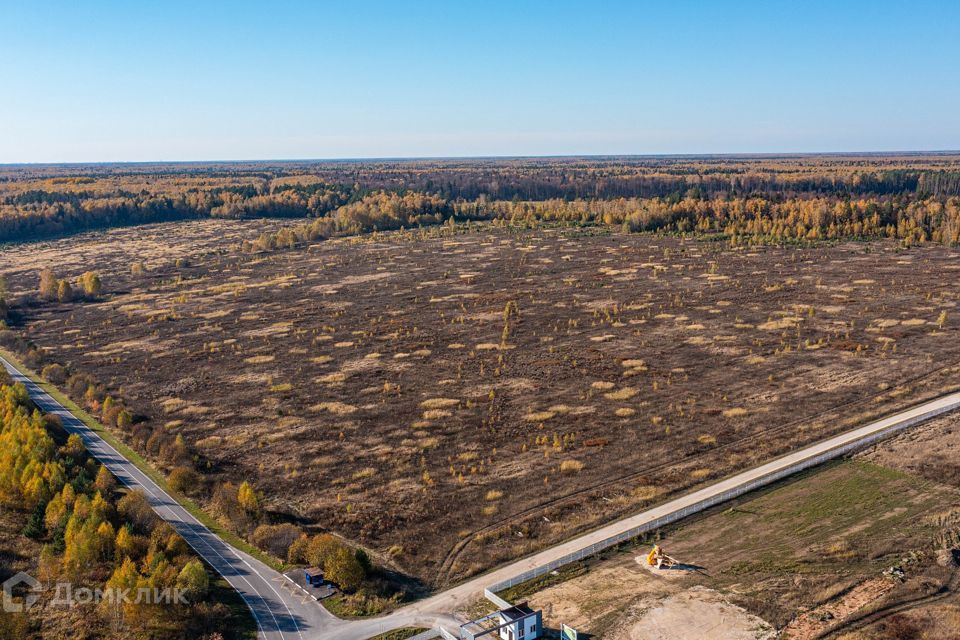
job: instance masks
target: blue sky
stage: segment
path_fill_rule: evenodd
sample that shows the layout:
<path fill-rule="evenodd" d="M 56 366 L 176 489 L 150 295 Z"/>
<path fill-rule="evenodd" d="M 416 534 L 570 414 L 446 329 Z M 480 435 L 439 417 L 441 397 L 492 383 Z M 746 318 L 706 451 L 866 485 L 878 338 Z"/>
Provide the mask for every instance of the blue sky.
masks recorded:
<path fill-rule="evenodd" d="M 960 2 L 814 2 L 685 1 L 421 2 L 180 2 L 0 0 L 0 162 L 117 161 L 500 155 L 706 153 L 960 149 Z"/>

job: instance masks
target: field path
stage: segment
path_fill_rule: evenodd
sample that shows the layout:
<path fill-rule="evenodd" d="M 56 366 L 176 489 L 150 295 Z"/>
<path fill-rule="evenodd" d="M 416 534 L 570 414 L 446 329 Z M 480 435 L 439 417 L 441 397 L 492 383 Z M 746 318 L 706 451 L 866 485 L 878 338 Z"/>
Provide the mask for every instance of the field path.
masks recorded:
<path fill-rule="evenodd" d="M 408 605 L 377 619 L 339 620 L 311 599 L 305 599 L 287 584 L 284 576 L 221 540 L 92 430 L 4 359 L 0 360 L 17 382 L 23 382 L 33 400 L 44 411 L 59 415 L 68 431 L 81 435 L 88 450 L 127 486 L 143 490 L 160 517 L 174 525 L 192 547 L 240 593 L 255 614 L 263 639 L 362 640 L 397 627 L 442 625 L 454 631 L 459 626 L 449 613 L 466 608 L 492 585 L 502 588 L 547 572 L 579 557 L 586 557 L 640 533 L 680 519 L 833 458 L 960 407 L 960 393 L 950 394 L 825 440 L 717 482 L 653 508 L 615 522 L 462 583 L 443 592 Z"/>

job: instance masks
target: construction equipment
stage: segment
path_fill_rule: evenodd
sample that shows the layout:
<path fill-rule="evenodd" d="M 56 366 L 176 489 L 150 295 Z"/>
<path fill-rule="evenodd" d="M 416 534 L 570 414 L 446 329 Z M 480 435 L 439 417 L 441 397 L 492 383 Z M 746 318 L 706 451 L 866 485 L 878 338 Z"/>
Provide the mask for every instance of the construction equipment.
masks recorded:
<path fill-rule="evenodd" d="M 664 569 L 679 564 L 679 562 L 673 558 L 665 554 L 659 545 L 654 545 L 653 547 L 646 557 L 647 564 L 658 569 Z"/>

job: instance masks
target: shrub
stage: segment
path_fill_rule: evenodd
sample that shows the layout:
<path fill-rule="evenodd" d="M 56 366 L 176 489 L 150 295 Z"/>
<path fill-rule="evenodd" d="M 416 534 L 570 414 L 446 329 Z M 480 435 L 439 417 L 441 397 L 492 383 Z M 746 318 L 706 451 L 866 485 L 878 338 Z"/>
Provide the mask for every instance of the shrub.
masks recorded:
<path fill-rule="evenodd" d="M 168 474 L 168 481 L 169 485 L 173 491 L 183 494 L 192 494 L 196 492 L 200 479 L 196 471 L 186 466 L 177 466 Z"/>
<path fill-rule="evenodd" d="M 86 297 L 94 297 L 99 296 L 102 290 L 102 284 L 99 275 L 95 272 L 89 271 L 82 274 L 77 281 L 78 286 L 83 292 Z"/>
<path fill-rule="evenodd" d="M 156 433 L 162 436 L 162 443 L 159 449 L 161 457 L 169 463 L 182 467 L 187 466 L 191 456 L 187 445 L 182 435 L 179 434 L 171 439 L 165 432 L 159 429 Z"/>
<path fill-rule="evenodd" d="M 356 556 L 349 548 L 341 544 L 327 559 L 323 566 L 325 577 L 345 591 L 350 592 L 355 591 L 361 584 L 365 576 L 363 568 Z"/>
<path fill-rule="evenodd" d="M 134 528 L 142 532 L 152 531 L 156 524 L 158 519 L 155 513 L 152 509 L 143 493 L 139 491 L 129 491 L 117 504 L 117 510 L 123 518 L 134 526 Z"/>
<path fill-rule="evenodd" d="M 232 528 L 245 534 L 250 533 L 255 523 L 255 514 L 248 511 L 241 506 L 239 499 L 239 490 L 236 485 L 227 482 L 215 487 L 212 499 L 212 507 L 221 519 Z"/>
<path fill-rule="evenodd" d="M 259 502 L 259 498 L 250 484 L 245 480 L 240 486 L 238 490 L 237 497 L 238 504 L 243 510 L 252 515 L 259 513 L 260 506 Z"/>
<path fill-rule="evenodd" d="M 87 453 L 82 440 L 78 434 L 70 434 L 62 449 L 63 455 L 71 457 L 76 461 L 81 461 Z"/>
<path fill-rule="evenodd" d="M 301 532 L 299 528 L 289 523 L 284 523 L 276 525 L 261 525 L 257 527 L 252 536 L 252 542 L 257 546 L 278 558 L 288 558 L 289 553 L 293 546 L 301 537 Z"/>
<path fill-rule="evenodd" d="M 67 280 L 60 280 L 57 289 L 57 300 L 61 302 L 67 302 L 73 299 L 73 289 Z"/>
<path fill-rule="evenodd" d="M 49 300 L 54 300 L 57 296 L 59 281 L 54 271 L 50 269 L 45 269 L 40 272 L 39 293 L 42 298 Z"/>
<path fill-rule="evenodd" d="M 186 564 L 180 572 L 176 580 L 176 587 L 181 590 L 186 598 L 192 602 L 196 602 L 205 598 L 209 590 L 209 577 L 205 568 L 199 560 L 192 560 Z"/>
<path fill-rule="evenodd" d="M 328 559 L 339 549 L 345 545 L 334 536 L 330 534 L 320 534 L 311 539 L 305 551 L 304 556 L 307 562 L 311 565 L 319 567 L 324 567 Z"/>
<path fill-rule="evenodd" d="M 108 470 L 105 466 L 101 466 L 98 471 L 94 484 L 94 488 L 106 497 L 109 497 L 116 485 L 116 480 L 112 474 Z"/>
<path fill-rule="evenodd" d="M 51 364 L 44 367 L 41 371 L 41 376 L 50 383 L 58 386 L 64 384 L 67 378 L 67 373 L 65 368 L 59 364 Z"/>
<path fill-rule="evenodd" d="M 116 424 L 118 428 L 124 429 L 128 429 L 132 425 L 133 421 L 133 417 L 130 411 L 125 409 L 121 409 L 116 416 Z"/>
<path fill-rule="evenodd" d="M 296 564 L 306 562 L 306 555 L 310 542 L 310 538 L 305 534 L 303 534 L 293 542 L 289 548 L 287 554 L 287 562 L 291 564 Z"/>

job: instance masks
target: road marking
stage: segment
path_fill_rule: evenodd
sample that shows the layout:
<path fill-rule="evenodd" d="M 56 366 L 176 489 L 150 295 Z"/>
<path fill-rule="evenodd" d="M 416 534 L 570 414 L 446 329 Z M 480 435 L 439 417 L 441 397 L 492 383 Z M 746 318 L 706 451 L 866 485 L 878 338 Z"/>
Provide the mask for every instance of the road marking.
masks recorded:
<path fill-rule="evenodd" d="M 378 624 L 383 628 L 398 628 L 408 621 L 433 617 L 432 609 L 450 610 L 452 604 L 481 591 L 487 583 L 498 575 L 507 576 L 505 582 L 520 577 L 528 570 L 536 568 L 553 556 L 553 562 L 601 543 L 612 535 L 622 534 L 632 529 L 636 523 L 675 514 L 696 504 L 698 499 L 705 497 L 720 497 L 735 489 L 748 487 L 757 480 L 781 472 L 792 474 L 798 465 L 818 459 L 827 452 L 878 441 L 933 417 L 932 412 L 944 413 L 955 409 L 960 402 L 960 394 L 953 393 L 921 404 L 805 447 L 648 510 L 607 524 L 594 531 L 586 533 L 494 570 L 485 576 L 476 578 L 379 618 L 351 621 L 334 618 L 328 629 L 321 629 L 319 636 L 361 638 L 360 634 Z M 100 451 L 100 444 L 109 448 L 120 462 L 104 462 L 108 467 L 112 464 L 124 470 L 129 466 L 131 481 L 124 483 L 131 487 L 134 479 L 144 488 L 155 486 L 167 500 L 153 496 L 158 502 L 157 512 L 162 508 L 172 513 L 174 508 L 181 510 L 185 519 L 193 522 L 202 533 L 191 532 L 231 569 L 235 567 L 204 539 L 208 535 L 227 550 L 273 591 L 295 624 L 298 637 L 303 638 L 299 625 L 283 598 L 266 578 L 234 549 L 202 524 L 110 445 L 34 383 L 12 367 L 1 357 L 13 376 L 45 398 L 49 398 L 56 414 L 66 416 L 71 425 L 77 423 L 82 438 L 86 432 Z M 243 580 L 273 615 L 266 597 L 238 572 L 238 581 Z M 261 633 L 265 636 L 257 611 L 244 594 L 240 592 L 253 612 Z M 320 601 L 286 574 L 281 574 L 315 600 Z M 281 639 L 285 635 L 274 617 Z M 100 459 L 112 457 L 101 451 Z M 605 536 L 590 544 L 602 532 Z M 914 424 L 903 425 L 915 419 Z"/>
<path fill-rule="evenodd" d="M 151 507 L 162 519 L 174 525 L 180 524 L 185 527 L 186 533 L 178 531 L 188 544 L 230 583 L 246 584 L 252 594 L 256 594 L 272 619 L 274 628 L 281 638 L 285 633 L 262 590 L 256 588 L 244 574 L 207 539 L 207 535 L 213 538 L 263 582 L 272 591 L 292 622 L 298 638 L 304 639 L 297 617 L 292 613 L 283 598 L 263 575 L 235 550 L 206 527 L 129 460 L 39 386 L 0 356 L 0 360 L 15 379 L 25 385 L 33 401 L 42 411 L 60 416 L 67 430 L 79 435 L 88 451 L 104 464 L 125 485 L 134 489 L 141 489 L 157 502 Z M 266 638 L 268 634 L 261 621 L 261 614 L 243 591 L 237 590 L 254 616 L 260 635 Z M 209 552 L 223 562 L 220 567 L 210 558 Z M 205 554 L 198 546 L 201 542 L 209 551 Z M 196 525 L 196 530 L 187 525 Z M 233 575 L 227 576 L 225 570 Z"/>

